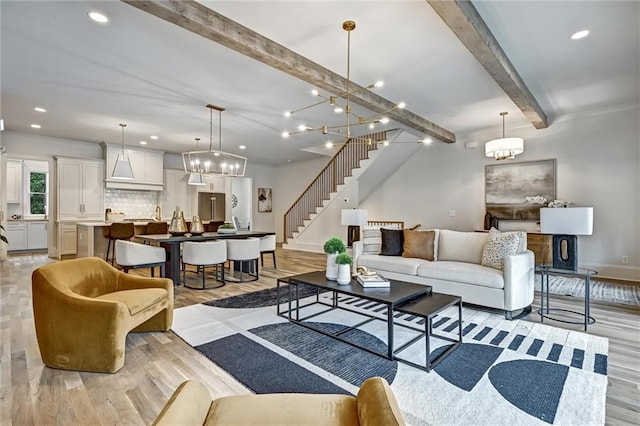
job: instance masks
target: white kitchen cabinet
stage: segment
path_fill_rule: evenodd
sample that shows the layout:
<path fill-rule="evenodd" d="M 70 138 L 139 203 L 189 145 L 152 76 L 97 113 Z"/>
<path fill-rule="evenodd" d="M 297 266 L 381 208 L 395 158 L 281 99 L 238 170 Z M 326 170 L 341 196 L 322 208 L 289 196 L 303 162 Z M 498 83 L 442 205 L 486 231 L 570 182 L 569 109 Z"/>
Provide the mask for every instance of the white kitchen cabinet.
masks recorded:
<path fill-rule="evenodd" d="M 133 189 L 162 191 L 163 182 L 163 162 L 164 152 L 125 148 L 125 153 L 129 158 L 131 164 L 134 177 L 132 180 L 126 180 L 112 179 L 111 174 L 114 168 L 118 155 L 122 153 L 122 148 L 115 145 L 102 144 L 106 162 L 106 174 L 105 176 L 107 188 Z"/>
<path fill-rule="evenodd" d="M 70 223 L 58 222 L 58 245 L 59 249 L 58 252 L 59 256 L 65 255 L 76 254 L 77 250 L 77 225 L 74 223 Z"/>
<path fill-rule="evenodd" d="M 37 222 L 27 222 L 27 250 L 33 250 L 46 249 L 48 245 L 47 240 L 48 222 Z"/>
<path fill-rule="evenodd" d="M 57 157 L 57 185 L 58 193 L 57 216 L 58 220 L 89 219 L 102 219 L 104 215 L 104 163 L 100 160 L 89 160 Z"/>
<path fill-rule="evenodd" d="M 204 175 L 203 176 L 206 185 L 200 185 L 196 186 L 198 192 L 207 192 L 211 193 L 215 192 L 220 193 L 226 193 L 230 191 L 230 182 L 229 178 L 223 177 L 216 177 Z"/>
<path fill-rule="evenodd" d="M 7 162 L 7 203 L 22 203 L 22 162 L 9 160 Z"/>
<path fill-rule="evenodd" d="M 7 223 L 6 230 L 6 235 L 9 242 L 8 251 L 23 250 L 27 250 L 27 225 L 23 221 L 18 223 Z"/>
<path fill-rule="evenodd" d="M 192 203 L 194 191 L 193 186 L 188 185 L 188 174 L 180 170 L 172 170 L 168 169 L 164 171 L 164 186 L 162 194 L 162 209 L 164 218 L 170 218 L 177 205 L 182 210 L 186 219 L 191 219 L 194 214 L 192 207 Z"/>

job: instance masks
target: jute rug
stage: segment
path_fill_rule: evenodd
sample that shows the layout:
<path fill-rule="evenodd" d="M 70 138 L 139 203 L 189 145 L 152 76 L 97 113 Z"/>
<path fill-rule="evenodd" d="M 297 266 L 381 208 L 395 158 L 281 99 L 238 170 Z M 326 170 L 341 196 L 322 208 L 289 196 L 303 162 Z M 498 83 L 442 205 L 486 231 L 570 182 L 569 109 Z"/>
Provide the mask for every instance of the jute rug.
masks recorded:
<path fill-rule="evenodd" d="M 407 423 L 411 425 L 446 424 L 500 425 L 575 424 L 603 424 L 605 417 L 608 339 L 521 320 L 508 321 L 501 315 L 463 308 L 463 343 L 429 373 L 399 362 L 385 359 L 287 321 L 276 314 L 275 297 L 275 290 L 264 290 L 251 294 L 175 309 L 173 329 L 180 337 L 255 393 L 287 392 L 338 393 L 355 394 L 363 381 L 370 376 L 385 376 L 394 391 Z M 373 349 L 383 349 L 386 338 L 386 323 L 375 321 L 343 336 Z M 334 311 L 312 318 L 316 324 L 329 330 L 338 330 L 361 321 L 362 315 Z M 441 312 L 434 322 L 434 333 L 453 336 L 458 326 L 457 309 Z M 372 302 L 344 297 L 339 302 L 355 309 L 384 316 L 384 308 Z M 423 338 L 401 354 L 404 358 L 424 363 L 425 346 Z M 396 348 L 413 336 L 411 331 L 398 326 L 396 330 Z M 420 326 L 422 319 L 399 314 L 396 322 Z M 435 347 L 445 345 L 445 341 L 434 339 Z"/>

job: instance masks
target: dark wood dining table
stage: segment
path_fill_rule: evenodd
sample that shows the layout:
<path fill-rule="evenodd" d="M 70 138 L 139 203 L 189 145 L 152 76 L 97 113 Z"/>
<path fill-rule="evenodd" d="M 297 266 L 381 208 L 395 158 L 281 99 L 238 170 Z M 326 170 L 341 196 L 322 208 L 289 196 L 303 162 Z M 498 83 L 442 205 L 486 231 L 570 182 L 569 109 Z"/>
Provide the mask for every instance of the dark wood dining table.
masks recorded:
<path fill-rule="evenodd" d="M 214 232 L 206 232 L 200 235 L 192 235 L 188 233 L 183 236 L 175 236 L 167 234 L 135 235 L 134 239 L 146 243 L 157 245 L 164 248 L 166 252 L 165 277 L 172 279 L 175 287 L 180 285 L 180 244 L 184 242 L 198 242 L 225 239 L 244 239 L 253 237 L 260 238 L 269 235 L 275 235 L 274 231 L 237 231 L 236 233 L 230 234 Z"/>

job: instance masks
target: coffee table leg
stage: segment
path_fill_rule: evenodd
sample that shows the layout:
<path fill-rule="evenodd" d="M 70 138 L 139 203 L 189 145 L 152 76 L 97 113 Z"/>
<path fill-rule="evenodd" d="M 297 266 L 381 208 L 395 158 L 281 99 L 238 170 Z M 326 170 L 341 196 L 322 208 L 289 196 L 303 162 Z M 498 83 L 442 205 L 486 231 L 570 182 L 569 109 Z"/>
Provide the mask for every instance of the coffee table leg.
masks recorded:
<path fill-rule="evenodd" d="M 300 309 L 299 302 L 299 287 L 296 283 L 296 320 L 300 321 L 299 320 L 299 307 Z"/>
<path fill-rule="evenodd" d="M 392 305 L 387 305 L 388 313 L 388 321 L 387 319 L 388 325 L 388 359 L 392 360 L 394 357 L 394 353 L 393 349 L 394 345 L 393 326 L 393 322 L 394 318 Z"/>
<path fill-rule="evenodd" d="M 584 330 L 586 333 L 588 325 L 590 314 L 590 278 L 588 274 L 585 277 L 585 315 Z"/>
<path fill-rule="evenodd" d="M 432 326 L 431 322 L 431 318 L 428 314 L 425 319 L 425 336 L 426 364 L 426 368 L 428 373 L 431 369 L 430 348 L 430 338 Z"/>

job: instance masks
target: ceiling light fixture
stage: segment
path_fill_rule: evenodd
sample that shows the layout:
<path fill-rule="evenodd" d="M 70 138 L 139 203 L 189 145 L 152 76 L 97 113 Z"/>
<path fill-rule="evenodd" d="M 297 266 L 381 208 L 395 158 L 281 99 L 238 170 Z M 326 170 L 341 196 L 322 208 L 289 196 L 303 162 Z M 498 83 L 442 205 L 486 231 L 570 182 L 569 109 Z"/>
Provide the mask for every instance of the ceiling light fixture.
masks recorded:
<path fill-rule="evenodd" d="M 304 125 L 298 126 L 298 131 L 284 131 L 281 135 L 285 138 L 299 133 L 320 132 L 323 134 L 336 134 L 347 137 L 345 143 L 351 139 L 351 129 L 352 125 L 368 125 L 368 129 L 373 129 L 377 123 L 381 123 L 385 124 L 389 122 L 388 118 L 383 118 L 380 116 L 396 109 L 401 109 L 405 107 L 405 103 L 401 102 L 382 114 L 367 118 L 361 116 L 357 116 L 357 122 L 352 123 L 351 97 L 355 94 L 371 89 L 382 87 L 384 83 L 380 81 L 352 90 L 351 88 L 352 84 L 350 80 L 350 39 L 351 33 L 356 27 L 356 22 L 348 20 L 343 22 L 342 27 L 347 33 L 347 65 L 346 88 L 345 92 L 334 95 L 324 95 L 316 89 L 311 90 L 313 95 L 322 99 L 310 105 L 294 110 L 285 111 L 285 117 L 291 117 L 300 112 L 322 104 L 328 103 L 333 109 L 335 113 L 346 113 L 346 124 L 340 125 L 323 125 L 315 128 Z M 340 105 L 339 100 L 345 99 L 345 105 Z M 382 141 L 376 141 L 376 143 L 382 143 Z"/>
<path fill-rule="evenodd" d="M 126 155 L 124 147 L 124 132 L 126 124 L 121 123 L 118 125 L 122 128 L 121 147 L 121 153 L 117 157 L 115 165 L 112 173 L 111 178 L 115 179 L 128 180 L 132 180 L 134 177 L 132 167 L 128 156 Z"/>
<path fill-rule="evenodd" d="M 246 148 L 246 146 L 244 145 L 240 145 L 239 148 L 241 150 L 245 150 Z"/>
<path fill-rule="evenodd" d="M 38 124 L 31 124 L 30 127 L 34 129 L 41 129 L 42 126 Z"/>
<path fill-rule="evenodd" d="M 223 151 L 222 148 L 222 129 L 221 120 L 222 112 L 226 108 L 209 104 L 206 106 L 210 111 L 210 139 L 209 150 L 205 151 L 190 151 L 182 153 L 184 168 L 187 173 L 216 176 L 232 176 L 239 177 L 244 176 L 247 162 L 247 158 L 242 156 Z M 212 135 L 213 129 L 213 110 L 218 111 L 219 119 L 219 145 L 217 150 L 213 150 L 213 139 Z"/>
<path fill-rule="evenodd" d="M 485 155 L 496 160 L 513 159 L 518 155 L 524 152 L 524 139 L 516 137 L 506 138 L 505 135 L 505 117 L 509 112 L 501 112 L 502 120 L 502 138 L 496 139 L 489 141 L 485 144 Z"/>
<path fill-rule="evenodd" d="M 38 112 L 42 112 L 43 113 L 47 111 L 45 108 L 39 107 L 35 107 L 34 110 Z"/>
<path fill-rule="evenodd" d="M 156 135 L 150 135 L 150 139 L 154 140 L 158 140 L 160 138 Z"/>
<path fill-rule="evenodd" d="M 92 11 L 93 12 L 89 12 L 88 15 L 93 21 L 100 23 L 106 23 L 108 22 L 108 18 L 104 15 L 98 12 Z"/>
<path fill-rule="evenodd" d="M 139 141 L 139 144 L 143 145 L 147 145 L 147 141 Z"/>
<path fill-rule="evenodd" d="M 199 186 L 203 186 L 207 184 L 204 179 L 201 173 L 193 172 L 192 171 L 189 175 L 188 184 L 190 185 Z M 199 144 L 200 138 L 195 138 L 196 144 L 196 151 L 199 152 Z M 200 163 L 199 157 L 196 156 L 194 160 L 195 164 L 199 165 Z"/>
<path fill-rule="evenodd" d="M 575 33 L 571 35 L 571 39 L 574 40 L 578 40 L 584 38 L 590 34 L 590 31 L 588 30 L 580 30 L 582 31 L 575 32 Z"/>

